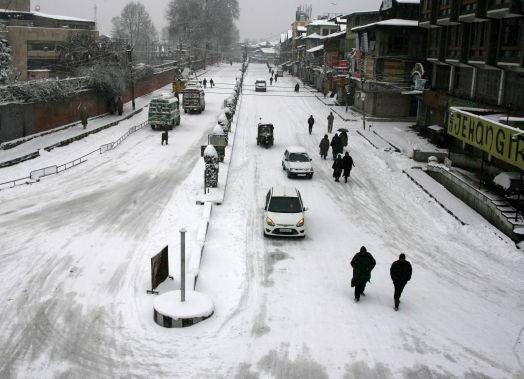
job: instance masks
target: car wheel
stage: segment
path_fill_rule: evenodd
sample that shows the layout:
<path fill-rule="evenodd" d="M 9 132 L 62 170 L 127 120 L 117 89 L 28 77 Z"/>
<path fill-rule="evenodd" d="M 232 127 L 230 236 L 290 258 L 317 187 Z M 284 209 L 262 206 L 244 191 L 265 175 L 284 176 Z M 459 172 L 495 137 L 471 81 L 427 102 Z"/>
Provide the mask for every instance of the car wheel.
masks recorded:
<path fill-rule="evenodd" d="M 282 164 L 282 168 L 285 172 L 285 167 L 283 161 Z"/>
<path fill-rule="evenodd" d="M 287 174 L 288 179 L 289 178 L 293 177 L 292 176 L 292 175 L 289 171 Z"/>

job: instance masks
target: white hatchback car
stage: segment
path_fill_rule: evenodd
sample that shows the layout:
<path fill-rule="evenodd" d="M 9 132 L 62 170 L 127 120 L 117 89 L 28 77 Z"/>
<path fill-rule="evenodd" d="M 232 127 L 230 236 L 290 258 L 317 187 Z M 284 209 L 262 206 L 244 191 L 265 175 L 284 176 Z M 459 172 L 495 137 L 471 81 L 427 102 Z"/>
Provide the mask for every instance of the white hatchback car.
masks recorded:
<path fill-rule="evenodd" d="M 282 160 L 282 166 L 283 170 L 287 171 L 287 176 L 290 177 L 294 176 L 299 177 L 303 177 L 312 178 L 314 173 L 313 167 L 311 162 L 312 160 L 307 153 L 304 147 L 300 146 L 288 146 L 285 151 Z"/>
<path fill-rule="evenodd" d="M 277 186 L 271 188 L 266 195 L 264 219 L 264 235 L 269 236 L 305 237 L 305 216 L 304 212 L 308 209 L 303 204 L 300 193 L 296 188 L 290 187 L 281 187 Z"/>

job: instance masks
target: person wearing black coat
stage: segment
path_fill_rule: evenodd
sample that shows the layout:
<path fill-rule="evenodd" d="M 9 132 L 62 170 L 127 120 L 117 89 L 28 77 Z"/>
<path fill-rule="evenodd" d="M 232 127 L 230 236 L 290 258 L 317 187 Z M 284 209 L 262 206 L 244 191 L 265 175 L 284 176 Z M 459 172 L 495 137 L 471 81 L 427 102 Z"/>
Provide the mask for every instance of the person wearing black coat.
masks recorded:
<path fill-rule="evenodd" d="M 390 275 L 394 285 L 394 302 L 395 310 L 398 311 L 400 301 L 400 297 L 404 288 L 407 283 L 411 278 L 412 272 L 412 267 L 410 263 L 406 260 L 405 254 L 399 254 L 399 259 L 392 264 L 390 270 Z"/>
<path fill-rule="evenodd" d="M 309 134 L 312 134 L 312 129 L 315 121 L 312 115 L 310 115 L 310 117 L 308 119 Z"/>
<path fill-rule="evenodd" d="M 333 159 L 334 159 L 338 156 L 337 155 L 342 153 L 343 149 L 342 143 L 337 133 L 336 132 L 332 139 L 330 144 L 332 148 Z"/>
<path fill-rule="evenodd" d="M 345 179 L 346 184 L 347 180 L 353 167 L 355 166 L 352 158 L 347 151 L 346 151 L 344 156 L 342 160 L 343 175 L 342 175 Z"/>
<path fill-rule="evenodd" d="M 362 246 L 359 252 L 355 254 L 351 261 L 351 265 L 353 268 L 353 276 L 351 282 L 351 286 L 355 288 L 355 302 L 359 301 L 361 295 L 365 296 L 364 293 L 365 287 L 367 282 L 370 281 L 371 273 L 376 264 L 376 262 L 372 255 L 368 252 L 364 245 Z"/>
<path fill-rule="evenodd" d="M 334 162 L 332 166 L 333 170 L 333 177 L 334 177 L 336 182 L 339 182 L 339 179 L 342 173 L 343 167 L 342 168 L 343 162 L 342 164 L 342 159 L 341 155 L 338 155 Z"/>

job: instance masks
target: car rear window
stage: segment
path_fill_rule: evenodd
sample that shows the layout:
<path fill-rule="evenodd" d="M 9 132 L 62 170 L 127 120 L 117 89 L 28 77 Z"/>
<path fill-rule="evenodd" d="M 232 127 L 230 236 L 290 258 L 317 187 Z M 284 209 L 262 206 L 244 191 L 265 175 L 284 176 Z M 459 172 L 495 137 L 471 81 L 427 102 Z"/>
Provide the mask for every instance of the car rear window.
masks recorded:
<path fill-rule="evenodd" d="M 301 153 L 291 153 L 289 157 L 289 160 L 293 162 L 309 162 L 309 158 L 307 154 Z"/>
<path fill-rule="evenodd" d="M 281 213 L 297 213 L 302 211 L 299 199 L 296 197 L 272 197 L 268 207 L 268 211 L 272 212 Z"/>

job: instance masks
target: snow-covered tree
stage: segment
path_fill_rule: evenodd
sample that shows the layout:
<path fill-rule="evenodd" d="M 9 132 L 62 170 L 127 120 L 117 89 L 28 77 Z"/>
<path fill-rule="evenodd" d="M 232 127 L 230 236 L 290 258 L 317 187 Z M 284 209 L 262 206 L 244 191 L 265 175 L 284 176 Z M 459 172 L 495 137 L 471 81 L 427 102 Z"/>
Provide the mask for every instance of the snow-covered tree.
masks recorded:
<path fill-rule="evenodd" d="M 0 43 L 0 83 L 4 84 L 8 82 L 13 73 L 13 69 L 11 64 L 12 56 L 12 51 L 5 40 L 1 40 Z"/>
<path fill-rule="evenodd" d="M 167 16 L 169 27 L 170 37 L 174 43 L 183 42 L 190 45 L 196 55 L 201 55 L 207 50 L 218 51 L 226 51 L 238 38 L 238 30 L 233 22 L 239 18 L 239 6 L 237 0 L 172 0 L 168 5 Z"/>
<path fill-rule="evenodd" d="M 138 62 L 150 62 L 150 58 L 152 50 L 152 46 L 158 41 L 158 33 L 154 25 L 151 20 L 149 13 L 145 9 L 144 5 L 138 2 L 129 2 L 124 8 L 119 16 L 112 19 L 113 28 L 112 33 L 112 37 L 127 41 L 133 51 L 134 57 Z"/>

